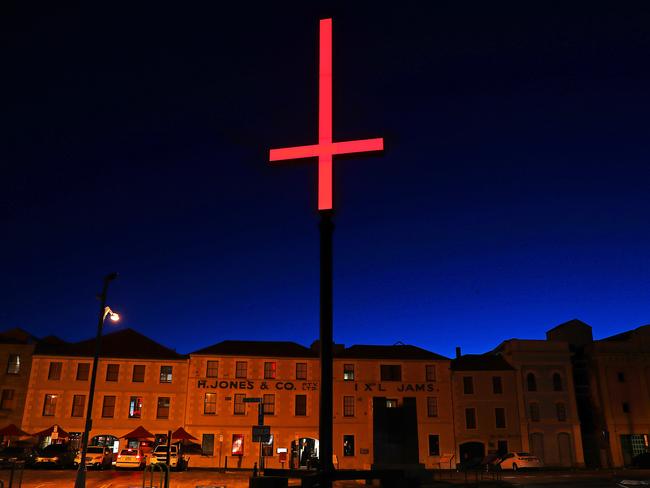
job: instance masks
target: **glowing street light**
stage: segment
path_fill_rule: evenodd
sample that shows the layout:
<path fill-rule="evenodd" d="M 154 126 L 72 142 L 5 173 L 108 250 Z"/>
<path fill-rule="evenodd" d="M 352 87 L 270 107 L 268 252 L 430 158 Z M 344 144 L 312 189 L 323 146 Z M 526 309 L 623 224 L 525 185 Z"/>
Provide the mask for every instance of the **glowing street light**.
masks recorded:
<path fill-rule="evenodd" d="M 101 345 L 101 339 L 104 321 L 108 315 L 113 323 L 120 320 L 119 314 L 115 313 L 106 304 L 106 299 L 109 283 L 117 278 L 118 274 L 114 272 L 104 277 L 102 292 L 99 297 L 101 302 L 98 317 L 98 323 L 90 385 L 85 425 L 81 443 L 81 457 L 75 481 L 75 488 L 85 488 L 86 484 L 86 458 L 89 433 L 92 428 L 92 412 L 99 356 Z"/>

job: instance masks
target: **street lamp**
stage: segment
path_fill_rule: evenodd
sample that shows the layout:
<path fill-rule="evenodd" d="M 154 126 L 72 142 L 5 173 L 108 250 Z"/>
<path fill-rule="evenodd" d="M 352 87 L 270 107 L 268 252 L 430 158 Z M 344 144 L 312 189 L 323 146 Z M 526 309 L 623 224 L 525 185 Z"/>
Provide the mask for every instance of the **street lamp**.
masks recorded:
<path fill-rule="evenodd" d="M 90 385 L 85 425 L 81 443 L 81 456 L 76 478 L 75 483 L 75 488 L 85 488 L 86 484 L 86 458 L 89 433 L 92 428 L 92 411 L 95 389 L 98 361 L 100 352 L 103 323 L 108 315 L 113 322 L 119 321 L 119 315 L 111 310 L 106 304 L 106 298 L 109 283 L 117 278 L 118 274 L 114 272 L 104 277 L 103 288 L 99 297 L 101 303 L 98 318 L 98 323 Z"/>

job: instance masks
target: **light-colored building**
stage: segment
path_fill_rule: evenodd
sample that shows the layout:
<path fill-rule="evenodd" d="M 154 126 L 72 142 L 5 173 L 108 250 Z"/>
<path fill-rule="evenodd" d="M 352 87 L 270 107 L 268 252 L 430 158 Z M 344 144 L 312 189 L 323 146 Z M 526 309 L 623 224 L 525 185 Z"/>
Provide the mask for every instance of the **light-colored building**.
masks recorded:
<path fill-rule="evenodd" d="M 516 385 L 520 416 L 520 428 L 522 439 L 522 449 L 538 456 L 548 466 L 577 467 L 584 466 L 580 425 L 575 399 L 572 370 L 571 355 L 568 344 L 560 341 L 511 339 L 500 344 L 494 352 L 503 356 L 516 370 Z"/>
<path fill-rule="evenodd" d="M 456 458 L 460 464 L 474 464 L 481 461 L 488 455 L 504 454 L 511 451 L 520 451 L 523 447 L 521 437 L 521 416 L 516 371 L 502 356 L 491 354 L 472 354 L 462 355 L 457 349 L 457 356 L 451 363 L 454 419 L 455 423 Z"/>
<path fill-rule="evenodd" d="M 130 329 L 126 329 L 103 336 L 93 407 L 93 423 L 90 437 L 119 438 L 141 425 L 154 434 L 164 434 L 184 425 L 188 372 L 188 362 L 185 356 L 181 355 Z M 55 425 L 69 433 L 72 441 L 77 442 L 84 428 L 95 340 L 91 339 L 77 343 L 39 344 L 34 352 L 22 428 L 29 432 L 38 432 Z M 54 439 L 44 438 L 41 442 L 48 443 Z"/>

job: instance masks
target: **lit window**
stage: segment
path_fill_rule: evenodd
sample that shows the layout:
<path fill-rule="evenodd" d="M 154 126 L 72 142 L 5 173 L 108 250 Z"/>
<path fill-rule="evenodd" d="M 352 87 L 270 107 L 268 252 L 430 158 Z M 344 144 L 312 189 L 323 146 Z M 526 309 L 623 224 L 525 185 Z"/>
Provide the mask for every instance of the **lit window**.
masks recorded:
<path fill-rule="evenodd" d="M 46 394 L 44 399 L 43 416 L 54 416 L 55 414 L 58 395 L 54 394 Z"/>
<path fill-rule="evenodd" d="M 143 402 L 143 398 L 138 396 L 130 396 L 129 411 L 129 418 L 141 418 L 142 412 Z"/>
<path fill-rule="evenodd" d="M 6 369 L 7 374 L 19 374 L 20 370 L 20 356 L 16 354 L 10 354 L 8 359 L 7 370 Z"/>
<path fill-rule="evenodd" d="M 386 399 L 386 404 L 385 402 L 386 408 L 398 408 L 398 400 L 396 399 Z"/>
<path fill-rule="evenodd" d="M 345 457 L 354 456 L 355 454 L 355 440 L 354 435 L 344 435 L 343 438 L 343 453 Z"/>
<path fill-rule="evenodd" d="M 204 399 L 204 415 L 215 415 L 217 410 L 217 393 L 206 393 Z"/>
<path fill-rule="evenodd" d="M 160 383 L 172 383 L 172 375 L 173 367 L 171 366 L 161 366 L 160 371 Z"/>
<path fill-rule="evenodd" d="M 346 381 L 354 381 L 355 377 L 355 369 L 354 364 L 344 364 L 343 375 L 343 379 Z"/>

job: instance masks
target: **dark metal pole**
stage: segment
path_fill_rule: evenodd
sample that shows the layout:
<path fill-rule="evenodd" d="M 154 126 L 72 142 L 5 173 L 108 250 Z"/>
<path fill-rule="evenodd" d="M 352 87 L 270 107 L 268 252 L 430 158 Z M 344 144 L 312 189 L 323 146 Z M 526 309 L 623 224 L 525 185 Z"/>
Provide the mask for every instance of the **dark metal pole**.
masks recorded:
<path fill-rule="evenodd" d="M 319 418 L 319 456 L 322 477 L 321 482 L 321 487 L 328 488 L 332 486 L 333 456 L 333 243 L 332 245 L 334 225 L 332 219 L 333 214 L 331 210 L 319 212 L 321 217 L 320 226 L 320 352 L 321 374 L 321 386 Z"/>
<path fill-rule="evenodd" d="M 75 482 L 75 488 L 85 488 L 86 482 L 86 458 L 89 432 L 92 428 L 92 412 L 98 363 L 100 353 L 103 324 L 105 317 L 106 299 L 109 282 L 117 278 L 117 273 L 114 272 L 106 276 L 104 279 L 102 292 L 100 296 L 100 306 L 98 318 L 98 324 L 93 361 L 85 425 L 84 431 L 82 437 L 82 448 L 80 462 Z"/>

